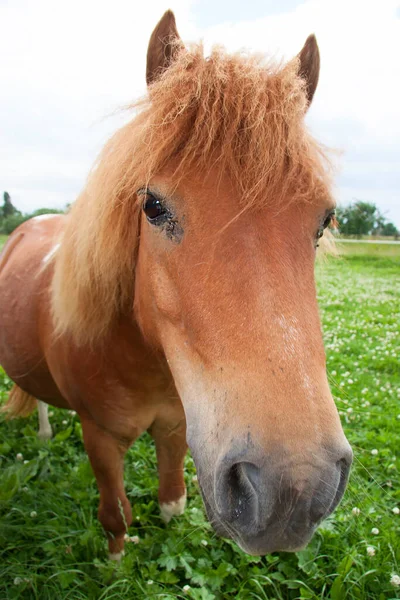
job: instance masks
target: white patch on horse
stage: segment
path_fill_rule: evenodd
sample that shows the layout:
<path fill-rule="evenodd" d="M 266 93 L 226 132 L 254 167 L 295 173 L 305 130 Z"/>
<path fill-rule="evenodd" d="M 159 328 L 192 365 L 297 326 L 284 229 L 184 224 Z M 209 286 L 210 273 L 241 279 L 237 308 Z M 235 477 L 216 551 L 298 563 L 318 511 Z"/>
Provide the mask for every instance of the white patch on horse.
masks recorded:
<path fill-rule="evenodd" d="M 292 316 L 288 318 L 282 315 L 277 318 L 277 321 L 283 332 L 284 349 L 287 356 L 292 357 L 296 355 L 298 351 L 298 342 L 300 338 L 298 323 L 296 317 Z"/>
<path fill-rule="evenodd" d="M 109 560 L 115 561 L 119 562 L 124 555 L 125 554 L 124 551 L 120 551 L 122 552 L 114 553 L 109 553 Z"/>
<path fill-rule="evenodd" d="M 59 214 L 42 214 L 44 215 L 40 215 L 33 217 L 33 220 L 38 221 L 49 220 L 47 219 L 53 218 L 59 216 Z"/>
<path fill-rule="evenodd" d="M 187 496 L 185 491 L 183 496 L 177 500 L 168 503 L 164 503 L 160 504 L 160 510 L 162 519 L 167 523 L 171 520 L 173 516 L 177 516 L 182 515 L 185 509 Z"/>
<path fill-rule="evenodd" d="M 42 261 L 43 264 L 47 263 L 57 251 L 60 246 L 60 243 L 56 243 L 45 256 Z"/>
<path fill-rule="evenodd" d="M 52 429 L 49 421 L 48 414 L 48 404 L 38 400 L 39 427 L 38 436 L 41 440 L 48 440 L 52 438 Z"/>

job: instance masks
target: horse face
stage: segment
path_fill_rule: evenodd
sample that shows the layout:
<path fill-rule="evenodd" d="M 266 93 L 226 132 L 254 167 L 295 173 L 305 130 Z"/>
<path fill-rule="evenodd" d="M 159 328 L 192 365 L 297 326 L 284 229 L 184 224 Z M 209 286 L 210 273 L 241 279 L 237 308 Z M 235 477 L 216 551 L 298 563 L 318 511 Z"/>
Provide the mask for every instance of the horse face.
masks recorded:
<path fill-rule="evenodd" d="M 208 515 L 215 529 L 223 535 L 231 537 L 248 553 L 261 554 L 278 550 L 292 551 L 303 547 L 310 539 L 318 523 L 336 507 L 344 491 L 352 456 L 328 386 L 314 278 L 315 246 L 322 227 L 329 221 L 332 206 L 323 202 L 297 204 L 289 201 L 279 209 L 266 199 L 265 207 L 242 210 L 238 193 L 220 175 L 192 176 L 173 186 L 167 172 L 138 192 L 142 206 L 140 246 L 136 271 L 135 312 L 145 337 L 165 355 L 183 404 L 187 421 L 187 438 L 198 472 L 199 481 Z"/>

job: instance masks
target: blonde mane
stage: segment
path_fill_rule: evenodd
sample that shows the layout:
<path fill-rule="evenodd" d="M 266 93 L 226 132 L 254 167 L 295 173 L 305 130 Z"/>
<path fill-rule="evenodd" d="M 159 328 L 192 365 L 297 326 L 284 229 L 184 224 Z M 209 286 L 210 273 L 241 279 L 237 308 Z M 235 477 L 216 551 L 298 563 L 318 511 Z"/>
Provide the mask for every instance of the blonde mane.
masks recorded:
<path fill-rule="evenodd" d="M 180 49 L 174 62 L 149 89 L 148 96 L 131 106 L 137 113 L 130 122 L 114 134 L 101 153 L 84 189 L 71 210 L 61 245 L 56 257 L 52 289 L 52 307 L 58 334 L 69 332 L 77 343 L 92 342 L 101 338 L 118 316 L 131 310 L 133 305 L 135 262 L 138 243 L 139 203 L 136 192 L 172 161 L 176 167 L 174 173 L 175 181 L 192 170 L 206 171 L 215 166 L 230 177 L 240 196 L 243 206 L 249 207 L 263 203 L 278 203 L 290 200 L 311 202 L 318 197 L 329 195 L 329 178 L 325 159 L 320 147 L 306 131 L 304 120 L 307 104 L 304 81 L 298 75 L 298 59 L 283 66 L 269 62 L 260 57 L 249 57 L 242 54 L 230 55 L 218 47 L 205 60 L 202 45 L 195 45 L 189 50 Z"/>

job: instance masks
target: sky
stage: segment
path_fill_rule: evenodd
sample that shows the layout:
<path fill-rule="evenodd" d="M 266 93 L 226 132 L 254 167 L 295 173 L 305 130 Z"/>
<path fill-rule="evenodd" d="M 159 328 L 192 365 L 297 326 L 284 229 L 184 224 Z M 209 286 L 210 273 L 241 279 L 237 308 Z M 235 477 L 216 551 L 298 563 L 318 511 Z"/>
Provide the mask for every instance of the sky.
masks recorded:
<path fill-rule="evenodd" d="M 400 229 L 400 0 L 247 0 L 150 0 L 140 3 L 126 0 L 0 0 L 0 55 L 0 192 L 7 190 L 17 208 L 26 213 L 40 207 L 63 207 L 74 200 L 84 185 L 89 170 L 105 141 L 127 117 L 119 109 L 145 93 L 145 63 L 148 40 L 155 25 L 167 8 L 174 10 L 180 35 L 187 42 L 203 39 L 207 51 L 214 44 L 222 44 L 232 51 L 244 49 L 289 59 L 298 53 L 310 33 L 316 34 L 321 54 L 320 82 L 307 118 L 310 129 L 321 142 L 337 150 L 336 198 L 341 205 L 359 199 L 374 203 Z"/>

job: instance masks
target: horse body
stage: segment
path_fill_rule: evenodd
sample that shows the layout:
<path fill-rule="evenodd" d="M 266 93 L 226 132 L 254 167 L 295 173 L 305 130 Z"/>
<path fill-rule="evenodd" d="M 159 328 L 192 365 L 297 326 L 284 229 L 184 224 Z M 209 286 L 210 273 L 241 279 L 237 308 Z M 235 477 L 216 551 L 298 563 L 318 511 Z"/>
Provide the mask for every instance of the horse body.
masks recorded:
<path fill-rule="evenodd" d="M 91 346 L 77 347 L 68 336 L 55 337 L 51 310 L 50 287 L 53 272 L 52 255 L 57 249 L 58 240 L 68 217 L 56 216 L 47 220 L 33 219 L 23 224 L 11 235 L 3 252 L 3 259 L 0 268 L 0 303 L 3 308 L 1 318 L 0 356 L 3 367 L 19 388 L 38 399 L 57 407 L 74 409 L 82 420 L 86 446 L 95 472 L 99 467 L 96 457 L 101 451 L 110 463 L 110 469 L 117 469 L 125 451 L 140 434 L 147 430 L 152 433 L 158 446 L 162 448 L 164 436 L 169 435 L 168 453 L 162 450 L 163 458 L 160 463 L 160 484 L 159 495 L 162 512 L 166 518 L 172 516 L 170 505 L 185 497 L 185 487 L 183 482 L 182 461 L 186 451 L 185 432 L 185 416 L 166 362 L 160 355 L 154 364 L 154 352 L 144 345 L 143 338 L 138 328 L 131 320 L 122 319 L 108 335 L 99 349 Z M 107 456 L 107 440 L 111 438 L 111 446 L 121 448 Z M 109 549 L 113 555 L 119 552 L 121 543 L 120 539 Z M 168 457 L 171 453 L 177 456 L 170 467 Z M 116 489 L 108 484 L 106 489 L 113 496 Z M 121 491 L 121 501 L 126 500 L 125 493 Z M 178 504 L 175 509 L 179 512 L 184 508 Z"/>
<path fill-rule="evenodd" d="M 27 222 L 12 235 L 4 250 L 0 275 L 0 361 L 11 378 L 26 392 L 46 402 L 76 410 L 81 420 L 84 442 L 100 491 L 99 519 L 108 533 L 111 558 L 120 557 L 126 525 L 131 524 L 131 510 L 123 487 L 123 456 L 135 438 L 147 429 L 154 437 L 157 452 L 161 512 L 166 520 L 183 511 L 186 495 L 182 469 L 187 439 L 193 455 L 208 516 L 217 532 L 236 540 L 245 551 L 254 554 L 302 548 L 308 541 L 321 520 L 335 509 L 344 491 L 352 457 L 328 385 L 314 279 L 315 246 L 331 219 L 334 206 L 320 150 L 304 128 L 304 116 L 318 83 L 319 55 L 315 39 L 311 35 L 297 59 L 284 67 L 262 65 L 251 59 L 228 56 L 218 49 L 206 60 L 199 46 L 187 52 L 178 36 L 173 15 L 167 11 L 150 39 L 147 62 L 148 97 L 137 116 L 111 139 L 69 216 Z"/>
<path fill-rule="evenodd" d="M 46 356 L 48 349 L 48 322 L 46 318 L 50 310 L 50 298 L 46 290 L 52 273 L 43 269 L 45 258 L 55 244 L 54 236 L 63 218 L 55 216 L 48 220 L 37 218 L 20 226 L 10 237 L 3 251 L 0 273 L 0 294 L 2 307 L 0 348 L 2 364 L 9 375 L 23 390 L 44 401 L 52 400 L 56 406 L 68 407 L 51 375 Z"/>

